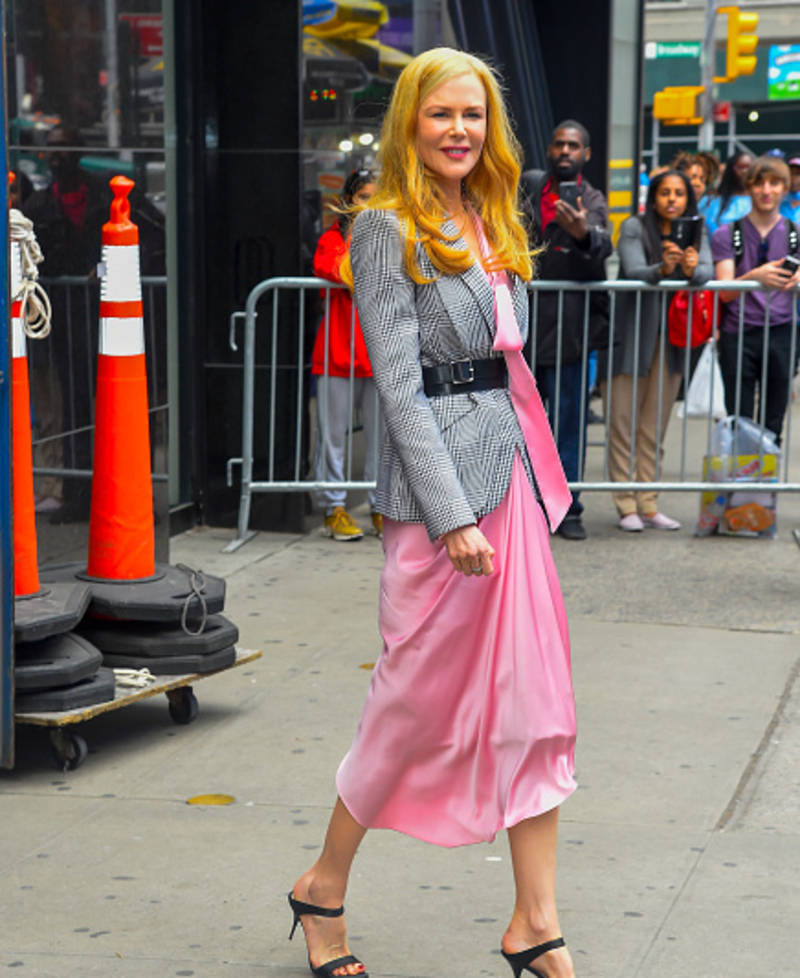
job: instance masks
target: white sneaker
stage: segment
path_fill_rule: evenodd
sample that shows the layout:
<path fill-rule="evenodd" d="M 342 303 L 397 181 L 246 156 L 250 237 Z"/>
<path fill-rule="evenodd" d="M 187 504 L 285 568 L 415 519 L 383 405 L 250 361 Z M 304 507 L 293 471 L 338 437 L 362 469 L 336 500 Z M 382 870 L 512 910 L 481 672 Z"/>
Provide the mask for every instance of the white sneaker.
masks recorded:
<path fill-rule="evenodd" d="M 637 513 L 631 513 L 620 518 L 618 525 L 620 529 L 626 532 L 640 532 L 645 528 L 642 520 Z"/>
<path fill-rule="evenodd" d="M 661 513 L 657 513 L 650 515 L 641 515 L 641 521 L 645 527 L 657 529 L 661 530 L 674 531 L 681 528 L 681 524 L 677 521 Z"/>

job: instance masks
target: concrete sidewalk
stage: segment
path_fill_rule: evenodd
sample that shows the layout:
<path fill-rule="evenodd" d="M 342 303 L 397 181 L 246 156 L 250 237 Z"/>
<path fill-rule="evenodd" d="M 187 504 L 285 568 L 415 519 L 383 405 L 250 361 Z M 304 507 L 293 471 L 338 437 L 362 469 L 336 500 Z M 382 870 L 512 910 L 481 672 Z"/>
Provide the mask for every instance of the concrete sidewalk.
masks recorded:
<path fill-rule="evenodd" d="M 286 941 L 291 918 L 284 894 L 317 852 L 334 794 L 334 770 L 350 743 L 379 647 L 376 614 L 382 551 L 376 538 L 340 545 L 314 532 L 304 537 L 263 533 L 235 554 L 220 553 L 233 532 L 205 529 L 173 540 L 172 559 L 228 578 L 227 614 L 240 626 L 242 647 L 262 648 L 263 659 L 196 684 L 201 714 L 191 727 L 174 726 L 161 696 L 97 718 L 80 728 L 92 751 L 81 769 L 64 775 L 51 767 L 46 731 L 19 726 L 16 769 L 0 774 L 1 965 L 38 978 L 272 975 L 278 978 L 308 974 L 303 940 Z M 797 501 L 781 499 L 782 532 L 777 542 L 692 538 L 696 497 L 674 496 L 664 508 L 688 522 L 678 534 L 623 535 L 615 528 L 608 498 L 587 496 L 587 543 L 553 542 L 570 615 L 579 721 L 578 792 L 563 806 L 559 884 L 562 924 L 581 978 L 794 974 L 797 944 L 793 920 L 799 911 L 800 699 L 797 694 L 800 557 L 788 529 L 800 523 Z M 461 978 L 510 974 L 496 951 L 511 908 L 512 885 L 506 841 L 445 851 L 387 832 L 369 833 L 356 864 L 348 906 L 351 945 L 376 977 Z M 208 792 L 226 792 L 236 799 L 227 807 L 189 807 L 187 798 Z"/>

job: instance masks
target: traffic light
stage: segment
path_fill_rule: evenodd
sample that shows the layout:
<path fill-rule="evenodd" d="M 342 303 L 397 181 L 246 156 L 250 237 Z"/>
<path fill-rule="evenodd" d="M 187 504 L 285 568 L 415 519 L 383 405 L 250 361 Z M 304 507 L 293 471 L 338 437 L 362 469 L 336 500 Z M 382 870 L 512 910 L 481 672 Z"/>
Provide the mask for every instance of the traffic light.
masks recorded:
<path fill-rule="evenodd" d="M 696 104 L 697 96 L 704 91 L 704 86 L 678 86 L 668 87 L 654 95 L 653 110 L 654 117 L 667 125 L 698 125 L 704 120 L 697 113 Z"/>
<path fill-rule="evenodd" d="M 741 12 L 738 6 L 719 7 L 717 12 L 727 14 L 728 20 L 726 58 L 726 77 L 713 79 L 718 83 L 730 82 L 743 75 L 750 75 L 754 73 L 757 60 L 754 54 L 758 43 L 758 38 L 753 32 L 757 29 L 759 18 L 758 12 Z"/>

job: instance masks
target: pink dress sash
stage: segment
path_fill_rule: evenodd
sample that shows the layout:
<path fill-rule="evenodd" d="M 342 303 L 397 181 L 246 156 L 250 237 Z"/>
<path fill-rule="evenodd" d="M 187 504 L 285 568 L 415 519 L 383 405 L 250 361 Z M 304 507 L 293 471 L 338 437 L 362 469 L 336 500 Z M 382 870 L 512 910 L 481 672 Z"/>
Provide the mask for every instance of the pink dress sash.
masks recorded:
<path fill-rule="evenodd" d="M 547 514 L 550 531 L 555 532 L 572 504 L 572 498 L 536 383 L 522 352 L 523 345 L 506 272 L 487 272 L 494 294 L 496 328 L 494 349 L 503 351 L 509 375 L 509 390 L 523 433 L 539 491 Z M 480 218 L 473 208 L 472 213 L 484 260 L 491 256 L 491 249 Z"/>

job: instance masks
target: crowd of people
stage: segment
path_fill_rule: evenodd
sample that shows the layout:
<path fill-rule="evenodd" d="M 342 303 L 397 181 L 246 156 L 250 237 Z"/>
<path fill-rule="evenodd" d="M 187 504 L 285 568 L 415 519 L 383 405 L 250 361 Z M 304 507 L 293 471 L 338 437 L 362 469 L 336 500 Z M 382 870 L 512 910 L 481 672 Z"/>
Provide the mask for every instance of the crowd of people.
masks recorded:
<path fill-rule="evenodd" d="M 792 342 L 792 307 L 800 273 L 792 261 L 798 252 L 796 219 L 800 216 L 800 156 L 785 160 L 775 151 L 758 158 L 739 150 L 722 165 L 712 153 L 680 153 L 670 165 L 652 171 L 642 212 L 622 222 L 617 247 L 620 279 L 658 283 L 687 281 L 696 288 L 713 279 L 758 282 L 764 290 L 747 292 L 741 312 L 739 291 L 719 292 L 718 352 L 728 414 L 761 419 L 779 443 L 792 379 L 797 365 L 796 344 Z M 607 429 L 609 479 L 614 482 L 656 482 L 661 468 L 664 440 L 674 404 L 686 377 L 686 346 L 664 336 L 667 303 L 673 299 L 659 290 L 618 293 L 611 317 L 607 293 L 599 291 L 539 291 L 533 303 L 532 325 L 526 349 L 569 483 L 582 481 L 590 411 L 589 387 L 600 392 Z M 602 282 L 607 276 L 606 261 L 613 252 L 605 197 L 582 173 L 591 156 L 591 135 L 583 124 L 571 118 L 554 127 L 544 169 L 522 172 L 518 197 L 540 281 Z M 338 367 L 340 379 L 369 370 L 357 315 L 342 294 L 341 311 L 332 306 L 320 325 L 317 347 L 338 328 L 342 333 L 341 349 L 354 349 L 355 363 L 347 356 Z M 656 491 L 613 493 L 621 531 L 679 530 L 680 522 L 659 511 Z M 344 491 L 321 494 L 326 532 L 340 540 L 359 539 L 363 534 L 344 508 Z M 328 434 L 318 442 L 317 476 L 331 478 L 341 469 L 349 417 L 339 412 L 335 454 Z M 556 532 L 566 540 L 586 539 L 579 493 L 573 491 L 571 506 Z M 319 243 L 317 274 L 337 281 L 338 271 L 323 266 L 331 234 L 337 235 L 337 263 L 347 251 L 342 217 Z M 375 471 L 373 419 L 368 411 L 369 429 L 365 478 Z M 331 431 L 330 407 L 320 403 L 320 432 Z M 380 533 L 380 517 L 370 496 L 375 532 Z M 690 350 L 689 376 L 702 348 Z M 315 358 L 314 372 L 322 373 L 321 356 Z M 352 187 L 344 195 L 345 209 L 352 200 Z"/>

